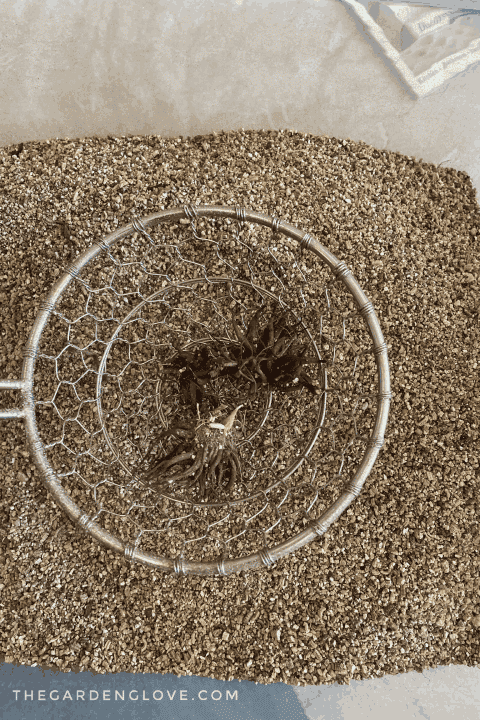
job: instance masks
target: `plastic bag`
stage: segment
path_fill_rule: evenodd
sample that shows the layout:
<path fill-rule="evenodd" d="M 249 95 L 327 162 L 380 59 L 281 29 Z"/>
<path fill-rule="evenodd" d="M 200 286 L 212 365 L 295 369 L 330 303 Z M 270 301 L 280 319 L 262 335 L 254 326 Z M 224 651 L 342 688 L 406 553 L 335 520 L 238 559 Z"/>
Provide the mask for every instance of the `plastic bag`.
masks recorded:
<path fill-rule="evenodd" d="M 362 30 L 379 44 L 385 58 L 392 62 L 400 78 L 416 98 L 422 97 L 439 87 L 446 81 L 480 61 L 480 13 L 477 0 L 469 0 L 469 6 L 459 1 L 455 3 L 446 3 L 446 7 L 436 7 L 427 2 L 401 3 L 373 1 L 368 3 L 368 9 L 359 0 L 342 0 L 361 21 Z"/>

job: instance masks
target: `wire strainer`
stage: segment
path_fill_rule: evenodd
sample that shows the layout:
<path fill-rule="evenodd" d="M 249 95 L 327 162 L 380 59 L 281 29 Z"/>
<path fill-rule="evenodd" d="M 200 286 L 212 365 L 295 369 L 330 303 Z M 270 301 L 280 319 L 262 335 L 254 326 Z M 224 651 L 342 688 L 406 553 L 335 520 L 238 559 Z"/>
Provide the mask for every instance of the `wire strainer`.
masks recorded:
<path fill-rule="evenodd" d="M 391 396 L 387 349 L 374 308 L 346 265 L 310 235 L 279 219 L 242 208 L 186 205 L 139 218 L 98 241 L 71 263 L 41 304 L 24 350 L 22 380 L 0 380 L 0 388 L 21 391 L 20 407 L 0 411 L 0 419 L 24 418 L 29 451 L 49 490 L 71 520 L 105 546 L 135 562 L 177 574 L 215 575 L 264 568 L 322 535 L 360 493 L 383 444 Z"/>

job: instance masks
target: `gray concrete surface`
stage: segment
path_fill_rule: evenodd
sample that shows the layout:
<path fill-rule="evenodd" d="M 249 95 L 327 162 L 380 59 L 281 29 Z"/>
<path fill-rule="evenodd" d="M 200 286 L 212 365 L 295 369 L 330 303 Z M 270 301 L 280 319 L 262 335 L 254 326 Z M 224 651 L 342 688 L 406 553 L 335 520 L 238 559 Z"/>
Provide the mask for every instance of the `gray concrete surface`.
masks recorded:
<path fill-rule="evenodd" d="M 141 3 L 131 0 L 0 0 L 0 145 L 52 138 L 115 134 L 197 135 L 221 129 L 256 128 L 292 128 L 300 131 L 353 139 L 468 172 L 477 191 L 480 187 L 480 67 L 472 66 L 427 97 L 415 101 L 405 91 L 340 0 L 194 0 L 147 0 Z M 480 669 L 451 666 L 423 672 L 330 687 L 295 688 L 308 718 L 385 718 L 430 718 L 434 720 L 457 717 L 467 720 L 480 719 Z"/>
<path fill-rule="evenodd" d="M 218 129 L 286 127 L 308 132 L 361 139 L 374 145 L 468 171 L 477 189 L 480 185 L 480 70 L 478 65 L 454 78 L 433 94 L 417 102 L 408 96 L 340 0 L 176 0 L 148 0 L 140 4 L 133 0 L 1 0 L 0 97 L 0 145 L 51 137 L 77 137 L 96 134 L 140 134 L 195 135 Z"/>
<path fill-rule="evenodd" d="M 478 720 L 480 716 L 480 670 L 476 667 L 451 666 L 428 669 L 422 673 L 414 672 L 359 682 L 354 681 L 348 686 L 335 684 L 327 687 L 294 688 L 307 717 L 313 720 L 435 720 Z"/>

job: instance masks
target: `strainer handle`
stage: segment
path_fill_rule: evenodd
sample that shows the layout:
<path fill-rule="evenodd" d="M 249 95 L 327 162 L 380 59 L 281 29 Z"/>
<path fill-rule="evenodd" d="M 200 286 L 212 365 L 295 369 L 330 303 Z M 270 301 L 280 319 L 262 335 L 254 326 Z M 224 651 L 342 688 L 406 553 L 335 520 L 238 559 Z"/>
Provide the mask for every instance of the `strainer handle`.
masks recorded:
<path fill-rule="evenodd" d="M 19 380 L 0 380 L 0 390 L 23 390 L 27 387 L 25 381 Z M 22 418 L 25 416 L 25 412 L 23 408 L 10 408 L 2 411 L 0 408 L 0 419 L 3 420 L 5 419 Z"/>

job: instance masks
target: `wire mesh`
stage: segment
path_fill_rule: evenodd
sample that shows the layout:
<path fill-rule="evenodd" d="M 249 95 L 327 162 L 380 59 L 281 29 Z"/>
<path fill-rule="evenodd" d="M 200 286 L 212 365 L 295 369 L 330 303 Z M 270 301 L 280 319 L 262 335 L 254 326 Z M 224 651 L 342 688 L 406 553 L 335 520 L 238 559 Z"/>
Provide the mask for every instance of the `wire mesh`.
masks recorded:
<path fill-rule="evenodd" d="M 34 460 L 58 503 L 76 523 L 100 542 L 131 559 L 166 571 L 189 574 L 217 574 L 265 567 L 324 533 L 359 493 L 383 443 L 390 397 L 387 351 L 373 307 L 347 268 L 313 237 L 276 218 L 237 208 L 184 206 L 132 221 L 90 248 L 69 267 L 42 304 L 26 346 L 22 381 L 1 381 L 0 387 L 21 388 L 24 407 L 3 413 L 3 418 L 23 415 Z M 208 489 L 192 481 L 192 472 L 181 484 L 168 480 L 178 472 L 178 462 L 152 481 L 148 471 L 164 458 L 175 457 L 175 449 L 188 426 L 195 427 L 198 438 L 213 435 L 239 457 L 228 482 L 212 482 Z M 283 318 L 282 351 L 304 359 L 303 369 L 285 383 L 266 383 L 255 367 L 238 361 L 241 340 L 253 326 L 267 334 L 275 316 Z M 171 372 L 179 353 L 221 359 L 223 371 L 208 374 L 208 393 L 198 383 L 182 384 L 181 372 Z M 231 430 L 226 437 L 225 420 L 231 417 Z"/>

